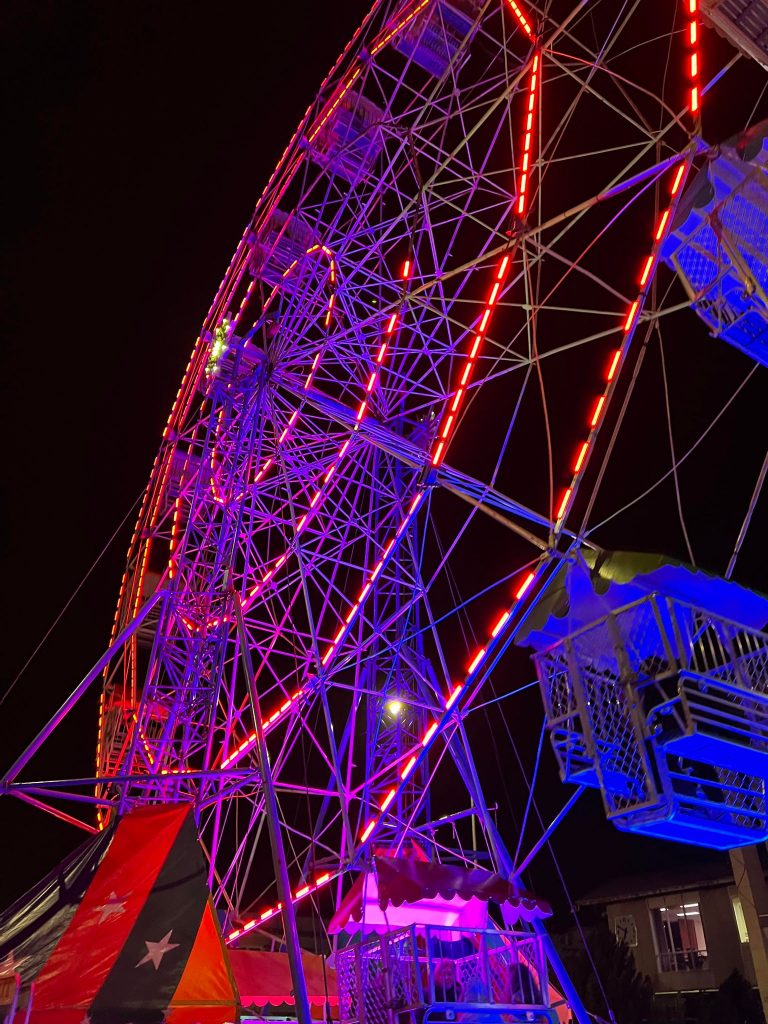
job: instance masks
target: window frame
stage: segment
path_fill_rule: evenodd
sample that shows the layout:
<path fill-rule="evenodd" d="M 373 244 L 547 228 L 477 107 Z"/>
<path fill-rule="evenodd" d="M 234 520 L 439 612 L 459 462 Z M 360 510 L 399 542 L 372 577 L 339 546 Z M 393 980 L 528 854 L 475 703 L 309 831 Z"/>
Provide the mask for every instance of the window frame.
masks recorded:
<path fill-rule="evenodd" d="M 695 891 L 669 893 L 661 896 L 651 898 L 646 901 L 648 909 L 655 951 L 657 969 L 659 973 L 687 973 L 708 969 L 709 954 L 706 930 L 699 891 Z M 667 948 L 661 948 L 658 920 L 663 924 L 667 923 L 660 914 L 671 910 L 690 910 L 696 908 L 695 913 L 690 914 L 691 919 L 698 915 L 703 946 L 696 949 L 677 949 L 673 936 L 667 927 L 664 932 Z M 659 918 L 654 917 L 659 912 Z"/>

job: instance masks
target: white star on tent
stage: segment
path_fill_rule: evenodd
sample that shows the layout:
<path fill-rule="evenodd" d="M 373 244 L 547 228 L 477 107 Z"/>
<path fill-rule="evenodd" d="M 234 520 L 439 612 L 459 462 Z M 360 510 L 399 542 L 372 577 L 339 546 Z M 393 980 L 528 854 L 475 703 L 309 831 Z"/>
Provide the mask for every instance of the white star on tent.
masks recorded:
<path fill-rule="evenodd" d="M 86 1012 L 80 1023 L 81 1024 L 91 1024 L 91 1019 L 87 1012 Z"/>
<path fill-rule="evenodd" d="M 101 912 L 99 917 L 98 924 L 101 924 L 110 917 L 115 916 L 119 916 L 125 913 L 125 907 L 126 899 L 120 899 L 114 891 L 111 891 L 104 904 L 96 909 Z"/>
<path fill-rule="evenodd" d="M 168 952 L 173 949 L 177 948 L 179 944 L 169 942 L 172 935 L 172 930 L 169 930 L 166 934 L 159 942 L 145 941 L 148 952 L 134 967 L 138 967 L 148 962 L 152 962 L 155 970 L 158 970 L 163 957 Z"/>

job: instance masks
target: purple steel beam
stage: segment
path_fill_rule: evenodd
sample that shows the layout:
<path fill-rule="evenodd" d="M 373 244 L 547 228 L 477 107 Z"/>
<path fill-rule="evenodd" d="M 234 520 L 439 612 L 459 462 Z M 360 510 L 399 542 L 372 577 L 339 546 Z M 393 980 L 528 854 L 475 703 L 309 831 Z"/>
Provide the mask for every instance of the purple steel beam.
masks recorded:
<path fill-rule="evenodd" d="M 10 785 L 56 728 L 110 662 L 114 655 L 139 628 L 161 596 L 165 595 L 165 590 L 158 589 L 144 605 L 138 614 L 119 634 L 72 693 L 0 780 L 0 793 L 7 792 Z"/>
<path fill-rule="evenodd" d="M 520 876 L 565 817 L 580 797 L 587 787 L 580 785 L 561 809 L 526 856 L 517 867 L 514 873 L 516 878 Z"/>
<path fill-rule="evenodd" d="M 99 834 L 99 829 L 63 811 L 53 807 L 42 801 L 37 799 L 29 794 L 20 792 L 16 795 L 25 802 L 36 808 L 45 812 L 68 824 L 73 825 L 83 830 L 92 834 Z"/>
<path fill-rule="evenodd" d="M 230 769 L 205 769 L 174 772 L 134 773 L 112 776 L 69 778 L 61 780 L 39 780 L 9 783 L 7 789 L 8 793 L 24 790 L 47 788 L 53 789 L 69 787 L 87 787 L 105 784 L 124 784 L 191 779 L 222 778 L 248 778 L 254 775 L 254 771 L 244 768 L 234 768 Z M 300 792 L 305 793 L 307 789 L 302 787 Z"/>
<path fill-rule="evenodd" d="M 272 780 L 272 772 L 264 734 L 258 691 L 255 684 L 247 635 L 238 595 L 232 590 L 231 595 L 233 600 L 236 623 L 240 644 L 240 652 L 252 707 L 257 739 L 256 747 L 262 780 L 265 812 L 272 850 L 273 862 L 278 892 L 283 909 L 283 921 L 298 1024 L 311 1024 L 311 1015 L 298 935 L 295 911 L 292 899 L 275 791 Z"/>

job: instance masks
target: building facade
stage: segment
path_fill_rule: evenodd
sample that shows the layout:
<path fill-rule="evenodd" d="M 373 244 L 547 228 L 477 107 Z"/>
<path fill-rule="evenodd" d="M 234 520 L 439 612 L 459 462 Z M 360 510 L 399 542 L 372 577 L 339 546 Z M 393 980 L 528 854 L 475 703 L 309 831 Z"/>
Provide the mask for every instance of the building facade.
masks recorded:
<path fill-rule="evenodd" d="M 603 908 L 610 929 L 617 939 L 626 943 L 632 951 L 637 969 L 651 979 L 656 1002 L 681 1005 L 681 996 L 714 991 L 737 969 L 753 986 L 756 982 L 744 913 L 731 872 L 725 866 L 705 865 L 696 870 L 670 871 L 608 882 L 579 900 L 579 908 Z"/>

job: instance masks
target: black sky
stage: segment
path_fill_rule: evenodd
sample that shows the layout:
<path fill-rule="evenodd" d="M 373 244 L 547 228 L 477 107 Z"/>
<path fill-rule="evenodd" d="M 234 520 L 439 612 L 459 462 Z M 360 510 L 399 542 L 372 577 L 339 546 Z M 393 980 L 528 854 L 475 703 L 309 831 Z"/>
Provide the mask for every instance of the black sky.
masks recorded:
<path fill-rule="evenodd" d="M 83 0 L 67 3 L 4 4 L 1 19 L 3 93 L 6 98 L 2 263 L 4 335 L 0 398 L 4 423 L 2 554 L 4 645 L 0 689 L 4 692 L 146 484 L 161 432 L 203 315 L 266 179 L 317 87 L 360 17 L 360 3 L 334 0 L 332 16 L 325 5 L 185 2 L 116 4 Z M 130 530 L 130 520 L 0 711 L 3 768 L 16 755 L 96 658 L 108 635 Z M 4 880 L 0 902 L 31 882 L 74 842 L 70 830 L 15 804 L 3 803 L 2 835 L 13 835 L 15 876 Z M 84 709 L 75 736 L 38 765 L 54 774 L 92 772 L 93 709 Z"/>
<path fill-rule="evenodd" d="M 321 80 L 367 9 L 364 0 L 291 3 L 132 2 L 11 2 L 0 13 L 4 116 L 3 344 L 0 401 L 4 418 L 2 472 L 3 650 L 0 662 L 0 695 L 14 677 L 124 517 L 129 521 L 0 710 L 0 767 L 5 768 L 102 651 L 110 628 L 135 503 L 147 480 L 161 432 L 199 324 L 262 187 Z M 686 856 L 670 847 L 617 836 L 604 824 L 597 798 L 592 796 L 557 841 L 576 890 L 629 867 Z M 22 891 L 74 844 L 71 830 L 3 797 L 0 818 L 7 870 L 0 884 L 0 904 Z M 85 707 L 64 741 L 53 745 L 39 768 L 52 774 L 91 773 L 94 747 L 93 707 Z M 547 749 L 544 804 L 551 810 L 564 800 Z M 749 565 L 754 584 L 766 573 L 755 544 Z M 574 859 L 569 854 L 586 829 L 595 846 Z M 530 758 L 537 736 L 529 734 L 520 743 Z M 550 868 L 540 874 L 543 886 L 557 884 Z M 520 786 L 510 759 L 510 787 Z"/>

